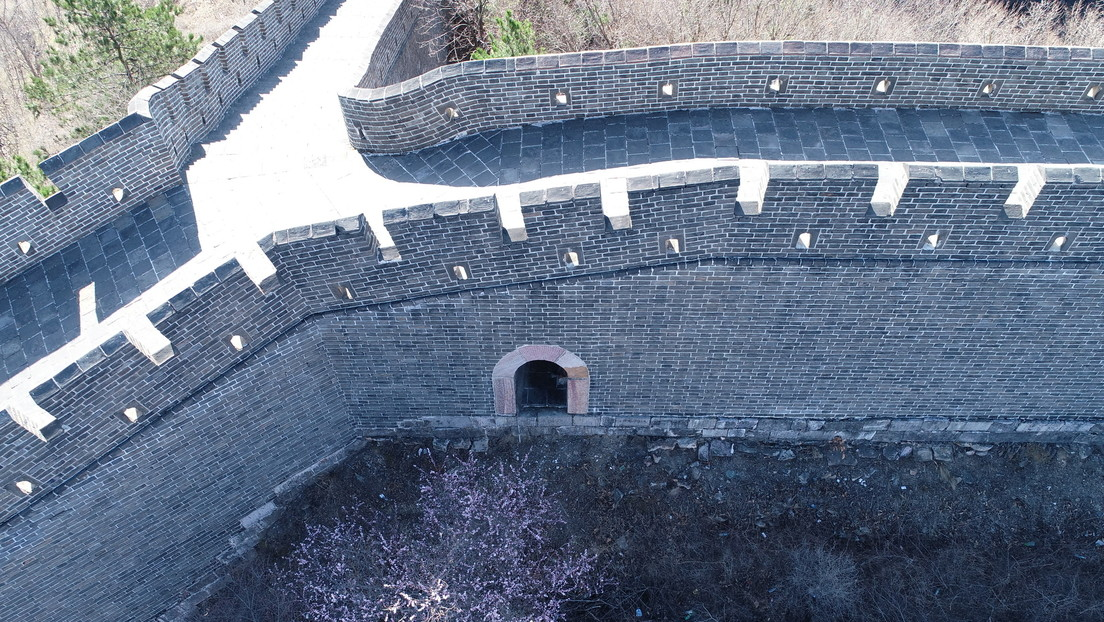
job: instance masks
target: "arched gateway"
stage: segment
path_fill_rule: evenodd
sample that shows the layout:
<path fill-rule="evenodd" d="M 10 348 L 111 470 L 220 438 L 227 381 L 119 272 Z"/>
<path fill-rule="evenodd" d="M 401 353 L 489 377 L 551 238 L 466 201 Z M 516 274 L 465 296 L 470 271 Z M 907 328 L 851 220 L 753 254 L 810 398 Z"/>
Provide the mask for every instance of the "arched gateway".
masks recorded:
<path fill-rule="evenodd" d="M 588 410 L 589 392 L 589 370 L 580 358 L 558 346 L 548 345 L 525 345 L 504 356 L 496 365 L 492 374 L 495 409 L 496 414 L 517 414 L 522 407 L 566 407 L 567 414 L 586 414 Z"/>

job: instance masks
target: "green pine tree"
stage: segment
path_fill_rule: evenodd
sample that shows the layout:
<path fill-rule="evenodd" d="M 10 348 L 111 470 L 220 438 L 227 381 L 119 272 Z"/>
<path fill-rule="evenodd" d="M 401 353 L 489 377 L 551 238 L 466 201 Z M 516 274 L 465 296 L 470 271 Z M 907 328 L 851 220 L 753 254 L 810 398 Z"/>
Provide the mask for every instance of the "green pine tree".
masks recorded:
<path fill-rule="evenodd" d="M 535 42 L 535 35 L 532 24 L 529 20 L 520 20 L 514 17 L 511 10 L 506 10 L 503 17 L 496 17 L 497 32 L 492 34 L 490 50 L 479 48 L 472 53 L 472 60 L 481 60 L 519 56 L 534 55 L 538 53 Z"/>
<path fill-rule="evenodd" d="M 182 10 L 173 0 L 163 0 L 145 9 L 131 0 L 52 0 L 62 12 L 61 20 L 47 18 L 46 22 L 55 33 L 55 45 L 49 50 L 40 75 L 35 77 L 25 86 L 30 110 L 36 114 L 53 113 L 71 125 L 76 136 L 87 135 L 121 115 L 129 98 L 141 88 L 167 74 L 184 62 L 198 50 L 200 39 L 193 35 L 184 35 L 175 26 L 175 19 Z"/>

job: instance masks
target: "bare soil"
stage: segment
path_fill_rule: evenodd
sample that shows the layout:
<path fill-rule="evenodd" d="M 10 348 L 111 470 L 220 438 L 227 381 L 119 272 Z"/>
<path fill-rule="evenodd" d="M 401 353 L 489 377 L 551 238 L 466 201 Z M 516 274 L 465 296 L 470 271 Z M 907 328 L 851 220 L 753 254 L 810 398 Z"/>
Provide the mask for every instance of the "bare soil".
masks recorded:
<path fill-rule="evenodd" d="M 570 620 L 1104 620 L 1104 523 L 1104 455 L 1087 445 L 878 445 L 874 444 L 774 445 L 633 437 L 492 438 L 478 460 L 527 460 L 550 484 L 570 516 L 568 527 L 578 542 L 597 554 L 607 580 L 604 591 L 578 603 Z M 398 515 L 415 516 L 419 469 L 469 455 L 472 441 L 378 440 L 307 489 L 267 533 L 253 558 L 232 570 L 233 583 L 201 607 L 199 620 L 295 620 L 295 602 L 280 591 L 273 571 L 311 524 L 331 521 L 357 502 L 372 507 L 404 506 Z"/>

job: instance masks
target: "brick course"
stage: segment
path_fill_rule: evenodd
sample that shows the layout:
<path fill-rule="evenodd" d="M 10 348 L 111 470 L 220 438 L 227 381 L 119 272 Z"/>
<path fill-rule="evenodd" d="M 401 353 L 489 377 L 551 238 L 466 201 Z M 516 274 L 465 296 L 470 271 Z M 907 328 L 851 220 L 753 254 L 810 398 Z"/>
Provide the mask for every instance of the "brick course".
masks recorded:
<path fill-rule="evenodd" d="M 376 73 L 362 81 L 377 88 L 352 87 L 340 95 L 350 140 L 357 149 L 374 153 L 403 153 L 482 131 L 529 124 L 655 111 L 735 107 L 812 108 L 940 108 L 1101 113 L 1102 100 L 1084 97 L 1089 86 L 1104 83 L 1104 49 L 947 44 L 786 41 L 782 42 L 721 42 L 473 61 L 439 67 L 414 78 L 395 73 L 396 82 L 384 85 Z M 893 80 L 892 90 L 884 97 L 875 93 L 875 84 L 885 76 Z M 784 92 L 772 92 L 767 85 L 775 76 L 787 79 Z M 674 97 L 661 96 L 660 85 L 673 81 L 678 84 Z M 978 93 L 990 81 L 1000 84 L 995 96 L 983 97 Z M 568 103 L 560 106 L 552 95 L 561 91 L 568 95 Z M 453 106 L 460 115 L 451 119 L 440 111 Z"/>

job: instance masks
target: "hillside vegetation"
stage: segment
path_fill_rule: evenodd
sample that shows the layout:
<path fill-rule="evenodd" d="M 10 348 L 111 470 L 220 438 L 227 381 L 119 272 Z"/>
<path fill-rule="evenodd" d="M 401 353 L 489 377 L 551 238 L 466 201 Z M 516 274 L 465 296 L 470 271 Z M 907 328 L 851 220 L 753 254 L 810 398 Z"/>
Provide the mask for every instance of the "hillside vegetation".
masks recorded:
<path fill-rule="evenodd" d="M 1097 2 L 1068 3 L 1052 0 L 1025 3 L 1017 10 L 998 0 L 447 0 L 458 19 L 451 20 L 456 34 L 473 48 L 492 49 L 502 28 L 501 19 L 509 10 L 516 19 L 532 23 L 537 50 L 549 53 L 657 45 L 691 41 L 757 40 L 916 41 L 994 43 L 1057 46 L 1104 46 L 1104 4 Z"/>
<path fill-rule="evenodd" d="M 96 131 L 106 122 L 125 116 L 127 102 L 148 80 L 113 79 L 109 74 L 101 84 L 100 92 L 86 94 L 97 103 L 86 112 L 78 115 L 38 107 L 38 114 L 33 113 L 34 102 L 28 97 L 26 86 L 50 73 L 51 65 L 51 48 L 59 49 L 55 31 L 46 22 L 61 23 L 63 16 L 57 5 L 49 0 L 0 0 L 0 181 L 16 173 L 24 174 L 39 161 Z M 213 40 L 248 12 L 254 0 L 178 0 L 180 13 L 175 19 L 176 28 L 183 33 L 195 33 L 204 41 Z M 49 186 L 39 175 L 30 181 L 42 191 Z M 138 5 L 148 10 L 160 3 L 149 0 L 139 0 Z M 164 47 L 148 50 L 149 55 L 164 54 Z M 60 99 L 59 104 L 74 100 L 69 97 Z"/>

